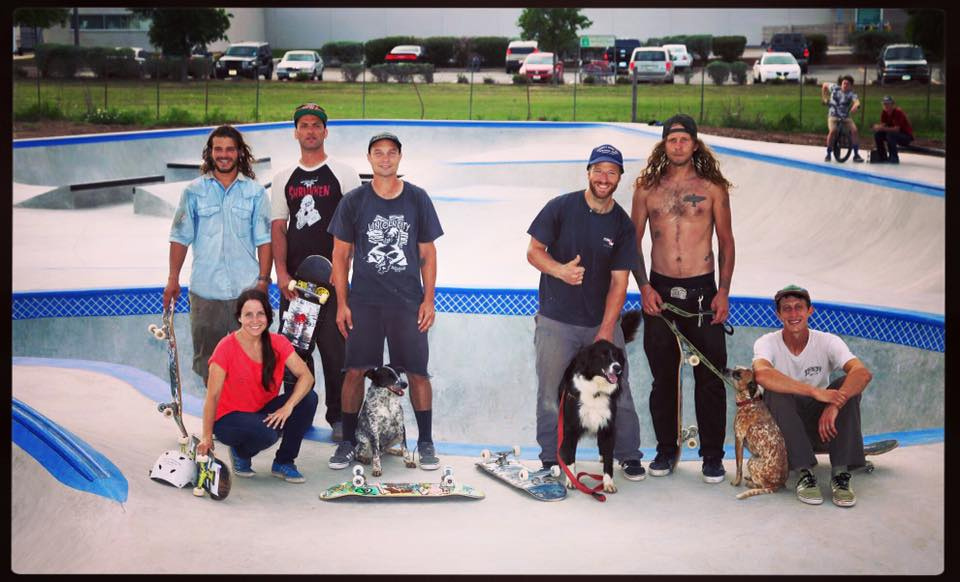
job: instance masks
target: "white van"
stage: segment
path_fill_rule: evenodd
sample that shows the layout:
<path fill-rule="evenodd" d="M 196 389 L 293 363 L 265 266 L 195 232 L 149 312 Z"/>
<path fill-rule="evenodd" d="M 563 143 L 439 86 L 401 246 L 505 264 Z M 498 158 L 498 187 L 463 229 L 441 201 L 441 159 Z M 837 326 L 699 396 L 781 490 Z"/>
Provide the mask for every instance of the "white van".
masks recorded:
<path fill-rule="evenodd" d="M 534 40 L 529 41 L 519 40 L 509 41 L 506 53 L 505 62 L 505 69 L 507 74 L 518 72 L 525 57 L 530 54 L 538 51 L 538 42 Z"/>
<path fill-rule="evenodd" d="M 674 68 L 668 50 L 662 47 L 639 47 L 634 50 L 629 63 L 629 75 L 636 75 L 637 81 L 645 81 L 669 83 L 674 83 Z"/>

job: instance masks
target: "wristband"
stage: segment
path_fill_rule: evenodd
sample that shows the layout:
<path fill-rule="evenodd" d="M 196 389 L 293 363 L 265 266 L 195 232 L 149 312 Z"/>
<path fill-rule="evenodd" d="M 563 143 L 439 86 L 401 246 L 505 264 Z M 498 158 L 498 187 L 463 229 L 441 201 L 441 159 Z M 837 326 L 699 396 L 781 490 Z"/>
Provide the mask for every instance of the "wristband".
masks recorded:
<path fill-rule="evenodd" d="M 271 278 L 268 276 L 258 276 L 257 279 L 259 281 L 271 282 Z"/>

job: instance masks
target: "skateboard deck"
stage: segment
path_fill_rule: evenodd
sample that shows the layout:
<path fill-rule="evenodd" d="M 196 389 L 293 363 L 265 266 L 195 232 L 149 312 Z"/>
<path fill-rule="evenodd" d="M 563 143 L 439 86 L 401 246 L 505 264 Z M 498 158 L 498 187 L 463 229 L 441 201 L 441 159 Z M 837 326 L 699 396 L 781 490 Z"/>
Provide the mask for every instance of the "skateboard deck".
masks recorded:
<path fill-rule="evenodd" d="M 864 445 L 864 456 L 875 456 L 884 454 L 891 451 L 899 446 L 898 440 L 894 439 L 887 439 Z M 853 471 L 862 471 L 868 473 L 872 473 L 876 468 L 874 463 L 870 460 L 866 460 L 864 465 L 856 467 L 849 467 L 848 470 Z M 826 454 L 829 452 L 825 449 L 815 449 L 815 454 Z"/>
<path fill-rule="evenodd" d="M 421 499 L 428 498 L 461 497 L 472 499 L 483 499 L 486 495 L 481 491 L 469 485 L 458 483 L 453 479 L 453 470 L 449 467 L 444 467 L 440 483 L 422 482 L 387 483 L 367 483 L 363 474 L 363 466 L 357 465 L 353 468 L 354 478 L 350 481 L 332 486 L 320 493 L 319 498 L 323 500 L 333 500 L 348 497 L 356 497 L 374 499 Z"/>
<path fill-rule="evenodd" d="M 555 466 L 557 471 L 545 470 L 531 471 L 518 461 L 520 452 L 517 446 L 513 450 L 493 452 L 486 450 L 482 451 L 480 461 L 476 462 L 478 469 L 490 474 L 514 487 L 525 491 L 536 499 L 543 501 L 558 501 L 566 498 L 566 488 L 560 481 L 559 466 Z"/>
<path fill-rule="evenodd" d="M 699 442 L 698 437 L 699 433 L 697 425 L 683 426 L 683 400 L 682 369 L 684 362 L 693 367 L 699 365 L 700 359 L 692 345 L 679 330 L 673 322 L 664 317 L 663 319 L 676 337 L 680 358 L 678 362 L 677 381 L 677 451 L 673 461 L 674 470 L 682 457 L 683 446 L 693 449 L 697 448 Z"/>
<path fill-rule="evenodd" d="M 162 324 L 158 326 L 154 324 L 148 325 L 148 330 L 157 340 L 165 340 L 167 344 L 168 368 L 170 380 L 171 401 L 159 404 L 157 408 L 164 416 L 174 420 L 180 433 L 180 449 L 182 453 L 191 453 L 189 457 L 193 458 L 192 451 L 188 451 L 190 440 L 182 420 L 182 389 L 177 346 L 174 327 L 174 317 L 176 300 L 172 299 L 168 308 L 162 312 Z"/>
<path fill-rule="evenodd" d="M 311 255 L 305 259 L 297 269 L 294 277 L 287 288 L 297 294 L 284 313 L 280 333 L 289 339 L 301 356 L 312 352 L 314 332 L 320 320 L 321 308 L 329 298 L 332 288 L 330 281 L 332 273 L 332 266 L 329 260 L 320 255 Z"/>
<path fill-rule="evenodd" d="M 226 466 L 211 453 L 205 455 L 195 455 L 197 469 L 195 486 L 192 493 L 196 496 L 201 497 L 208 493 L 213 500 L 223 500 L 229 495 L 232 483 L 230 469 Z"/>

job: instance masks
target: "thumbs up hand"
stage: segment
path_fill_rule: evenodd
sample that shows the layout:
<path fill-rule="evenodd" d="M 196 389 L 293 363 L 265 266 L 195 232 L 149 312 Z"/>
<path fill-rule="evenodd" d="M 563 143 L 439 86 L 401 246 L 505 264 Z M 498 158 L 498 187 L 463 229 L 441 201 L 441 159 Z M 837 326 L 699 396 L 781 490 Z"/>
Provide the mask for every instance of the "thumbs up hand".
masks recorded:
<path fill-rule="evenodd" d="M 558 278 L 570 285 L 580 285 L 582 284 L 585 268 L 580 265 L 581 256 L 578 254 L 575 258 L 567 263 L 561 264 L 556 276 Z"/>

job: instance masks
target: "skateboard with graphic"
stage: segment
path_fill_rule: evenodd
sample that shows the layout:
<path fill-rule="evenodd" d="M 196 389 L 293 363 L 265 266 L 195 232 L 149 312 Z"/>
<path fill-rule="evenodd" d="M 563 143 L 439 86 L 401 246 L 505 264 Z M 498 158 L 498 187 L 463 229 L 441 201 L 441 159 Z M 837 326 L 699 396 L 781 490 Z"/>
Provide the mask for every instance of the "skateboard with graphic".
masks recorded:
<path fill-rule="evenodd" d="M 472 499 L 483 499 L 486 495 L 481 491 L 469 485 L 457 483 L 453 475 L 453 469 L 448 466 L 443 468 L 440 483 L 421 482 L 409 483 L 367 483 L 364 474 L 364 469 L 362 465 L 355 465 L 353 469 L 353 477 L 351 481 L 332 486 L 320 493 L 319 498 L 326 501 L 350 497 L 355 497 L 371 499 L 421 499 L 451 497 L 462 497 Z"/>
<path fill-rule="evenodd" d="M 677 374 L 677 451 L 673 461 L 673 469 L 675 469 L 680 460 L 684 446 L 693 449 L 697 448 L 699 431 L 697 425 L 683 426 L 683 400 L 682 369 L 684 362 L 693 368 L 700 364 L 700 358 L 698 352 L 679 330 L 675 323 L 664 317 L 664 321 L 675 335 L 680 356 Z"/>
<path fill-rule="evenodd" d="M 560 467 L 556 464 L 548 470 L 531 471 L 519 462 L 520 448 L 515 445 L 512 450 L 492 452 L 485 449 L 481 452 L 481 460 L 476 462 L 477 468 L 513 486 L 526 492 L 536 499 L 543 501 L 558 501 L 566 498 L 566 489 L 560 481 Z"/>
<path fill-rule="evenodd" d="M 320 320 L 321 308 L 327 301 L 333 289 L 331 284 L 332 266 L 328 259 L 320 255 L 311 255 L 300 264 L 288 286 L 289 290 L 295 292 L 297 296 L 291 301 L 283 316 L 280 333 L 289 339 L 301 357 L 307 357 L 312 351 L 314 344 L 314 332 Z"/>
<path fill-rule="evenodd" d="M 894 439 L 887 439 L 864 445 L 864 456 L 875 456 L 884 454 L 893 450 L 899 446 L 898 440 Z M 855 467 L 849 467 L 849 471 L 862 471 L 866 473 L 872 473 L 876 468 L 872 461 L 866 460 L 864 465 Z M 825 448 L 815 448 L 815 454 L 828 454 L 829 451 Z"/>
<path fill-rule="evenodd" d="M 209 493 L 211 499 L 219 501 L 224 499 L 229 495 L 232 483 L 230 469 L 219 460 L 211 452 L 205 455 L 195 454 L 196 470 L 196 480 L 193 492 L 195 496 L 202 497 Z"/>

